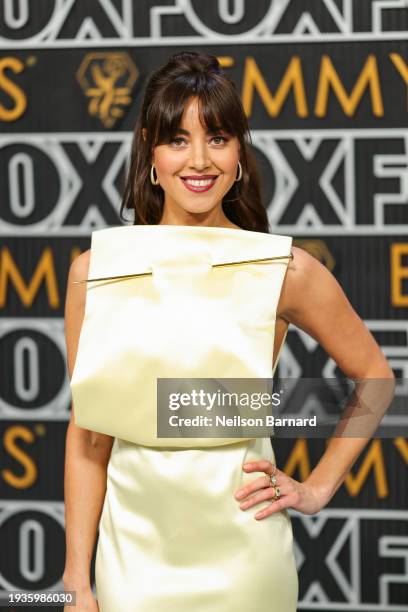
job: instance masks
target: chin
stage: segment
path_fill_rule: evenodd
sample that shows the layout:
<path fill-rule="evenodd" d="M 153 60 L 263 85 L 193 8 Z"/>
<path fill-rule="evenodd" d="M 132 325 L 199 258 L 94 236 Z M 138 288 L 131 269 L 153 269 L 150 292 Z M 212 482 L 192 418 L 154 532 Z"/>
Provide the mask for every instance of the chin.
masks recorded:
<path fill-rule="evenodd" d="M 200 208 L 194 207 L 196 208 L 185 208 L 183 209 L 186 213 L 194 215 L 203 215 L 211 213 L 214 207 L 206 207 Z"/>
<path fill-rule="evenodd" d="M 215 209 L 218 206 L 215 204 L 205 204 L 204 202 L 200 205 L 196 204 L 191 206 L 186 206 L 185 203 L 182 205 L 180 205 L 180 207 L 184 212 L 192 214 L 199 214 L 208 213 Z"/>

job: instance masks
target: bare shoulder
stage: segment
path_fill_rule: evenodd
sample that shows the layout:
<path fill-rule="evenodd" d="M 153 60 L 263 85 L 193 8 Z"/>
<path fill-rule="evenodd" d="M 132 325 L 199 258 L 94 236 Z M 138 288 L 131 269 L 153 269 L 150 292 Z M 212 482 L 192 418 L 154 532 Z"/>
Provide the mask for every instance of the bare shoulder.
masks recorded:
<path fill-rule="evenodd" d="M 86 283 L 78 283 L 74 282 L 87 278 L 88 274 L 90 258 L 90 248 L 76 257 L 72 262 L 70 266 L 67 281 L 66 293 L 65 314 L 69 316 L 74 312 L 84 308 L 86 293 Z"/>
<path fill-rule="evenodd" d="M 88 275 L 89 266 L 91 249 L 88 249 L 79 255 L 72 261 L 69 272 L 70 280 L 80 280 Z"/>
<path fill-rule="evenodd" d="M 71 263 L 68 275 L 66 291 L 64 315 L 64 324 L 67 350 L 68 366 L 69 374 L 71 375 L 76 356 L 78 341 L 85 310 L 86 294 L 86 283 L 74 283 L 87 277 L 88 273 L 90 257 L 90 248 L 76 257 Z"/>
<path fill-rule="evenodd" d="M 327 291 L 342 291 L 340 286 L 330 271 L 319 261 L 316 258 L 300 247 L 292 246 L 293 259 L 289 263 L 282 288 L 279 304 L 279 316 L 285 319 L 289 322 L 294 322 L 293 317 L 303 309 L 306 303 L 307 297 L 316 292 L 321 296 Z"/>
<path fill-rule="evenodd" d="M 325 271 L 328 272 L 327 268 L 316 258 L 300 247 L 292 246 L 293 259 L 291 261 L 289 266 L 290 272 L 290 277 L 292 281 L 298 282 L 302 280 L 304 281 L 308 274 L 314 272 L 316 273 Z"/>

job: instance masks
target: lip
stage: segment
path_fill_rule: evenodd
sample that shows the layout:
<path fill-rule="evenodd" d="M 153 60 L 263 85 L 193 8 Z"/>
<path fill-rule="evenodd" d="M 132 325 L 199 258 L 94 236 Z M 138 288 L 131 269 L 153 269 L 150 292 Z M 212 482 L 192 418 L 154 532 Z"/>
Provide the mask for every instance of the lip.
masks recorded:
<path fill-rule="evenodd" d="M 185 176 L 181 176 L 180 178 L 184 179 L 203 180 L 215 178 L 219 175 L 187 175 Z"/>
<path fill-rule="evenodd" d="M 201 193 L 209 191 L 215 184 L 217 180 L 219 175 L 190 175 L 183 177 L 179 177 L 186 188 L 190 191 L 197 193 Z M 205 186 L 197 186 L 189 185 L 186 181 L 186 179 L 198 180 L 202 180 L 213 179 L 209 185 Z"/>

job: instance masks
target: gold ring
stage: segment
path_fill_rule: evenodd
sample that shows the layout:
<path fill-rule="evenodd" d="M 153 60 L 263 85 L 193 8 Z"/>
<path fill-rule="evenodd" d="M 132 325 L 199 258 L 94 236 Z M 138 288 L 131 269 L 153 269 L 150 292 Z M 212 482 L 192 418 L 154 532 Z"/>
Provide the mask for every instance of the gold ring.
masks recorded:
<path fill-rule="evenodd" d="M 274 487 L 276 485 L 277 481 L 277 479 L 275 475 L 276 471 L 276 464 L 275 466 L 274 464 L 273 469 L 274 467 L 273 472 L 270 476 L 270 486 Z"/>
<path fill-rule="evenodd" d="M 278 500 L 281 495 L 281 492 L 279 488 L 277 487 L 275 487 L 275 493 L 272 499 L 274 501 Z"/>

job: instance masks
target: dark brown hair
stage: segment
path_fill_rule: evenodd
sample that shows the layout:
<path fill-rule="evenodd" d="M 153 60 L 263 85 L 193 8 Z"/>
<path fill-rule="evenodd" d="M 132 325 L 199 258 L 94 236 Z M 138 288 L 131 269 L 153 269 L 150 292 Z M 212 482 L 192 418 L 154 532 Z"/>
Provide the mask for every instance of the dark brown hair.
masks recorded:
<path fill-rule="evenodd" d="M 192 96 L 198 96 L 200 119 L 202 126 L 215 131 L 220 127 L 228 133 L 238 138 L 240 145 L 240 160 L 243 172 L 242 179 L 234 184 L 222 200 L 223 211 L 230 221 L 244 229 L 269 233 L 269 224 L 265 208 L 262 204 L 259 173 L 254 155 L 250 148 L 251 140 L 247 119 L 235 84 L 226 76 L 215 56 L 191 51 L 184 51 L 171 56 L 166 64 L 153 73 L 146 85 L 141 110 L 134 129 L 130 160 L 120 212 L 121 218 L 125 220 L 123 213 L 125 209 L 134 209 L 134 225 L 145 224 L 158 224 L 163 213 L 164 193 L 161 187 L 152 185 L 150 175 L 153 148 L 159 144 L 172 141 L 180 125 L 186 102 Z M 147 137 L 145 142 L 142 132 L 143 127 L 147 130 Z"/>

